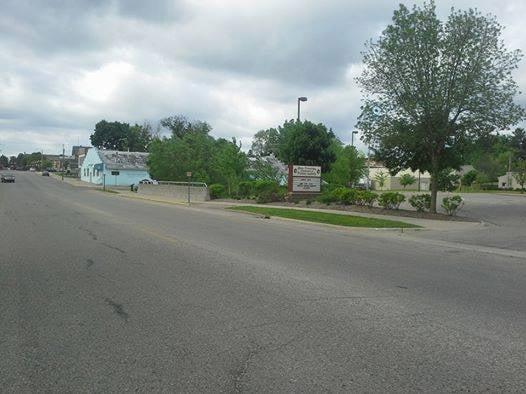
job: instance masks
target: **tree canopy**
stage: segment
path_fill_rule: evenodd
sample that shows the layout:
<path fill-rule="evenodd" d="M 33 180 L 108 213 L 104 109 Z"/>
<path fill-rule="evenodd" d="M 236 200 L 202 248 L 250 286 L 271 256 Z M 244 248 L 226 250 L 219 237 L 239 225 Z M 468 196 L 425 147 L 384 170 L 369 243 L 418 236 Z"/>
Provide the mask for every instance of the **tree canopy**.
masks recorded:
<path fill-rule="evenodd" d="M 513 101 L 518 92 L 518 87 L 512 76 L 512 71 L 516 68 L 521 57 L 521 52 L 508 50 L 501 39 L 502 26 L 491 16 L 484 16 L 472 9 L 466 11 L 452 10 L 447 20 L 443 22 L 437 18 L 434 1 L 410 10 L 402 4 L 394 13 L 392 24 L 387 27 L 376 42 L 369 42 L 363 59 L 364 70 L 358 81 L 365 95 L 358 127 L 364 131 L 365 141 L 372 145 L 376 155 L 392 172 L 406 168 L 430 172 L 432 176 L 432 196 L 431 211 L 436 212 L 436 198 L 440 171 L 450 167 L 457 167 L 462 164 L 465 147 L 470 139 L 496 131 L 506 129 L 524 118 L 524 110 Z"/>
<path fill-rule="evenodd" d="M 126 150 L 140 152 L 144 152 L 148 150 L 148 145 L 152 139 L 152 127 L 147 123 L 142 125 L 136 124 L 130 127 L 129 123 L 124 123 L 116 121 L 112 122 L 107 122 L 106 120 L 102 120 L 95 125 L 94 133 L 90 135 L 90 140 L 93 146 L 98 148 L 124 151 Z"/>
<path fill-rule="evenodd" d="M 326 126 L 320 123 L 316 124 L 309 121 L 299 121 L 291 120 L 286 122 L 278 128 L 280 136 L 279 139 L 278 158 L 286 164 L 311 165 L 318 165 L 322 167 L 322 172 L 329 171 L 331 163 L 335 161 L 336 155 L 331 145 L 336 138 L 332 130 L 327 130 Z"/>

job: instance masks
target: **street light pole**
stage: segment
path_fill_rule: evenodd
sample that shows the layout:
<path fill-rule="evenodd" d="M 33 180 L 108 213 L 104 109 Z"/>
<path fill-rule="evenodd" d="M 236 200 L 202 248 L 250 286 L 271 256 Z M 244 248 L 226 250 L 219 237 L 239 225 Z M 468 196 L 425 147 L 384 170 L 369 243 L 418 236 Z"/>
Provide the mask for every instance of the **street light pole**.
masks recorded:
<path fill-rule="evenodd" d="M 65 151 L 64 144 L 62 144 L 62 163 L 61 167 L 62 171 L 61 179 L 63 182 L 64 178 L 64 161 Z"/>
<path fill-rule="evenodd" d="M 297 112 L 297 120 L 299 123 L 300 119 L 300 104 L 301 102 L 305 102 L 307 101 L 307 97 L 298 97 L 297 102 L 297 107 L 298 105 Z"/>

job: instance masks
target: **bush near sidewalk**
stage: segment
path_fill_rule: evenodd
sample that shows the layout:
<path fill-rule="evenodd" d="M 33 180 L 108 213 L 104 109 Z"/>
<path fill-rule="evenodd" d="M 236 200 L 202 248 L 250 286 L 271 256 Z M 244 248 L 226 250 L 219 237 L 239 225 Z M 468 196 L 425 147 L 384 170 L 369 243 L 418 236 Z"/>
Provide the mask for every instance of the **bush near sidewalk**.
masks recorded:
<path fill-rule="evenodd" d="M 378 199 L 378 204 L 385 209 L 393 209 L 398 210 L 401 204 L 401 203 L 405 201 L 405 197 L 402 193 L 396 192 L 385 192 L 380 195 Z"/>
<path fill-rule="evenodd" d="M 464 206 L 464 202 L 463 198 L 459 195 L 453 195 L 455 196 L 448 197 L 444 197 L 442 201 L 442 207 L 446 211 L 447 215 L 452 216 L 456 215 L 460 209 Z"/>
<path fill-rule="evenodd" d="M 431 195 L 429 194 L 417 194 L 411 196 L 408 201 L 411 206 L 417 210 L 417 212 L 423 212 L 428 211 L 430 210 L 431 202 Z"/>

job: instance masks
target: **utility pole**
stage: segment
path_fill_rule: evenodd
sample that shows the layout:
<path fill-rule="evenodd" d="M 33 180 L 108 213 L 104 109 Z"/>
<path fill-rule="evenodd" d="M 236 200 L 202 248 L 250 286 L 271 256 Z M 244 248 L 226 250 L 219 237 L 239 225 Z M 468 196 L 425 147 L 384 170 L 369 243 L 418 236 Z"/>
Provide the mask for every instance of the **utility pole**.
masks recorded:
<path fill-rule="evenodd" d="M 191 197 L 191 188 L 190 190 L 191 180 L 192 172 L 188 171 L 187 173 L 188 181 L 188 194 L 187 196 L 188 200 L 188 204 L 190 207 Z"/>
<path fill-rule="evenodd" d="M 62 171 L 61 174 L 62 172 L 61 178 L 63 182 L 64 179 L 64 162 L 65 148 L 63 143 L 62 145 L 62 162 L 61 167 Z"/>
<path fill-rule="evenodd" d="M 44 157 L 43 150 L 41 150 L 41 172 L 45 171 L 44 170 L 43 167 L 43 163 Z"/>

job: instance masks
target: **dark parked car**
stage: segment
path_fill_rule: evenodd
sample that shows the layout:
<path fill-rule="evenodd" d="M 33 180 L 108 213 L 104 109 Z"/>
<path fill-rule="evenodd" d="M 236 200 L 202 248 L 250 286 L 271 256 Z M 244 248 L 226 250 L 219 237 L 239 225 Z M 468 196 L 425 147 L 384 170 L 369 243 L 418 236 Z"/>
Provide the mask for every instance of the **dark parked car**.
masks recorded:
<path fill-rule="evenodd" d="M 50 175 L 48 171 L 43 171 L 42 174 L 42 176 L 48 176 L 49 178 Z"/>
<path fill-rule="evenodd" d="M 0 178 L 1 179 L 1 183 L 15 183 L 15 176 L 11 174 L 2 174 Z"/>

